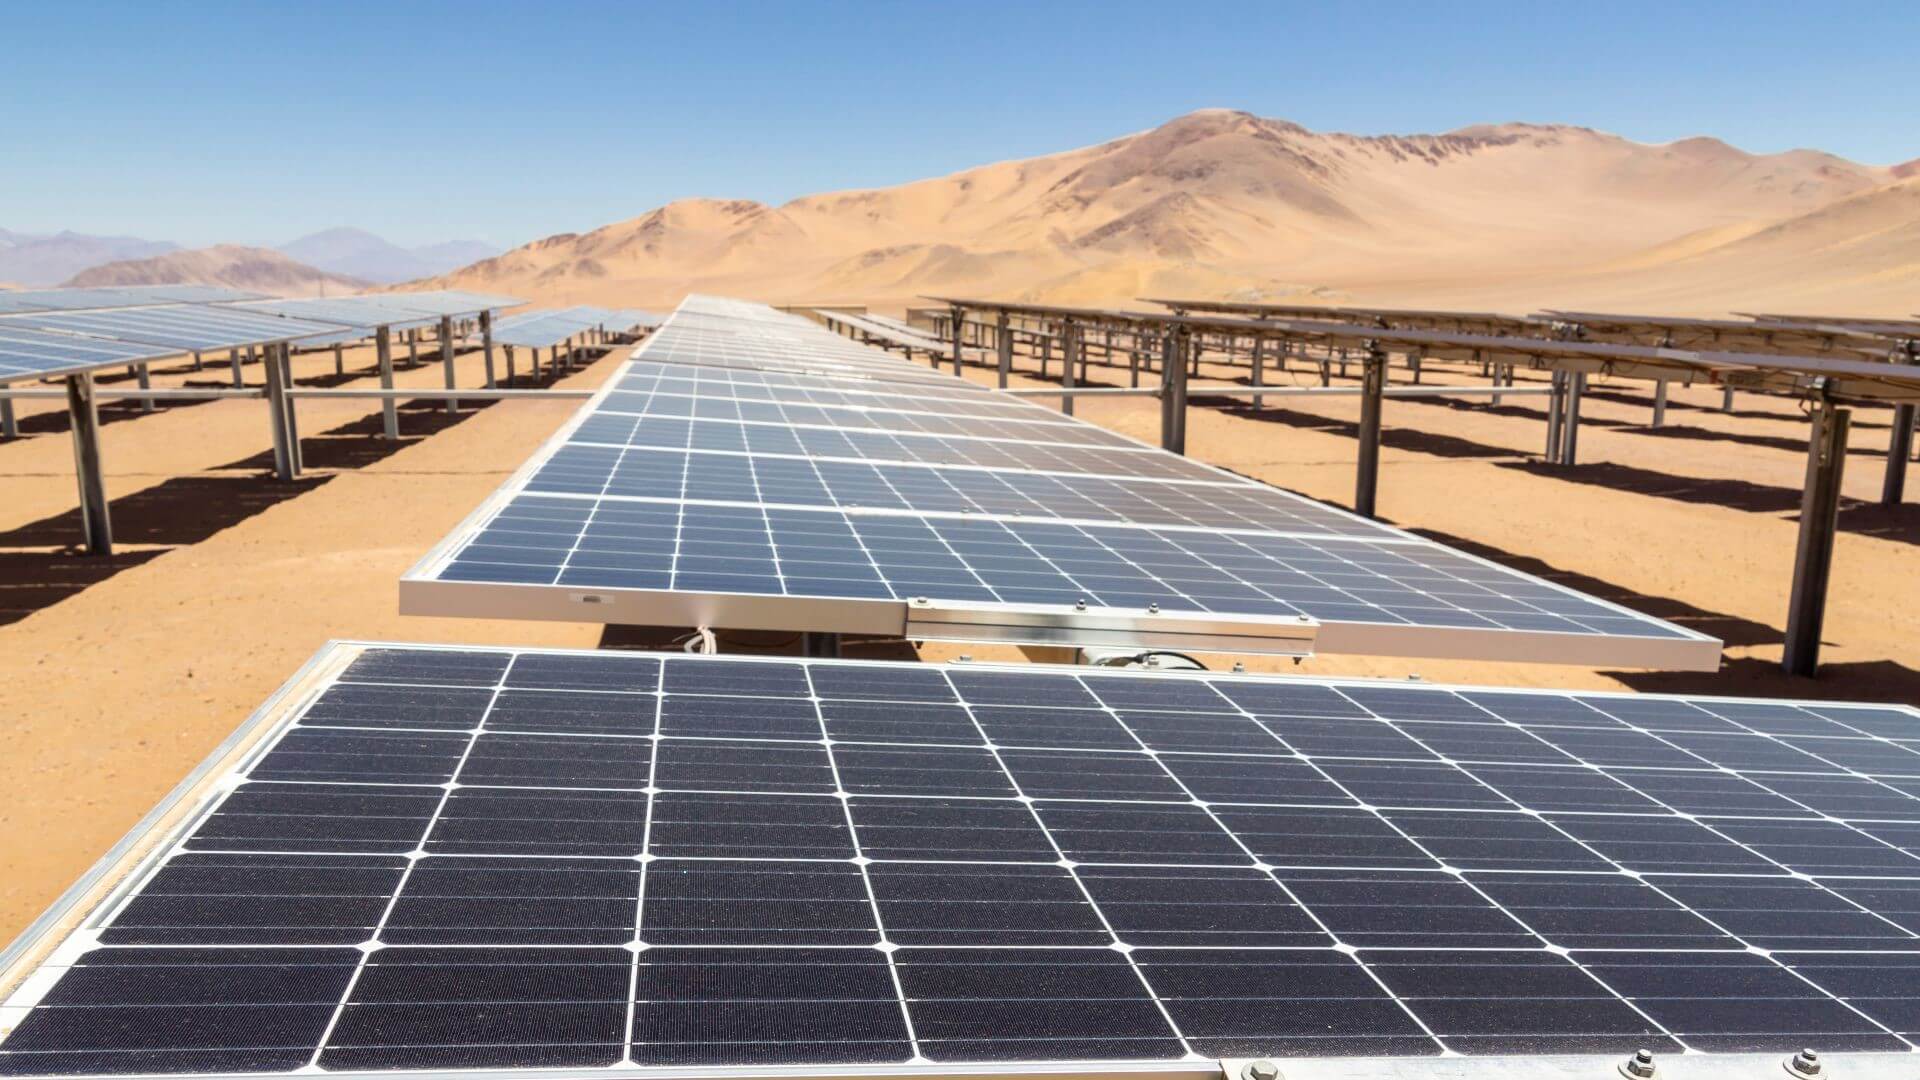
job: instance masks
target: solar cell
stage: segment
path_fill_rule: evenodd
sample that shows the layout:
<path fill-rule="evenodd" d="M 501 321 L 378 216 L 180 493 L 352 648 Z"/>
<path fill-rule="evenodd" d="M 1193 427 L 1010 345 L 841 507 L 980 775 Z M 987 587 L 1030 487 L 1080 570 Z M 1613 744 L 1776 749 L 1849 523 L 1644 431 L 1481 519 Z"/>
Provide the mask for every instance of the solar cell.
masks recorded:
<path fill-rule="evenodd" d="M 1315 649 L 1707 668 L 1718 665 L 1718 642 L 1329 507 L 944 376 L 921 376 L 907 363 L 836 338 L 795 317 L 691 297 L 581 412 L 471 520 L 403 579 L 403 607 L 408 612 L 881 633 L 948 639 L 1296 651 L 1316 634 Z M 933 381 L 902 385 L 894 371 Z"/>
<path fill-rule="evenodd" d="M 342 644 L 329 647 L 45 922 L 0 959 L 0 1075 L 345 1071 L 1071 1063 L 1112 1073 L 1214 1058 L 1666 1053 L 1913 1052 L 1913 981 L 1920 959 L 1920 801 L 1897 764 L 1920 731 L 1914 708 L 1613 695 L 1255 676 Z M 1628 733 L 1667 747 L 1669 785 L 1567 751 L 1565 734 Z M 1742 783 L 1777 805 L 1683 810 L 1666 792 L 1719 779 Z M 1813 779 L 1877 787 L 1886 799 L 1841 813 L 1798 798 L 1792 785 Z M 1787 738 L 1823 739 L 1831 754 L 1778 757 Z"/>

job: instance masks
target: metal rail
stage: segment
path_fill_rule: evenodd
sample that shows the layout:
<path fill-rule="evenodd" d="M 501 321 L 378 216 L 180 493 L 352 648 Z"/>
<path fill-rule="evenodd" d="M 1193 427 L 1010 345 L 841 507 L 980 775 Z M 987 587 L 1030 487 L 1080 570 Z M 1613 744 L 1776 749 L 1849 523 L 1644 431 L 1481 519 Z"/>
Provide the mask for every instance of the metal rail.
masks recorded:
<path fill-rule="evenodd" d="M 1271 385 L 1189 385 L 1186 390 L 1188 398 L 1212 396 L 1359 396 L 1365 394 L 1365 387 L 1278 387 Z M 1395 386 L 1382 389 L 1382 395 L 1391 398 L 1405 398 L 1467 396 L 1545 396 L 1555 392 L 1549 387 L 1472 386 Z M 1011 395 L 1040 397 L 1158 397 L 1162 390 L 1157 387 L 1125 387 L 1021 388 L 1005 391 Z"/>

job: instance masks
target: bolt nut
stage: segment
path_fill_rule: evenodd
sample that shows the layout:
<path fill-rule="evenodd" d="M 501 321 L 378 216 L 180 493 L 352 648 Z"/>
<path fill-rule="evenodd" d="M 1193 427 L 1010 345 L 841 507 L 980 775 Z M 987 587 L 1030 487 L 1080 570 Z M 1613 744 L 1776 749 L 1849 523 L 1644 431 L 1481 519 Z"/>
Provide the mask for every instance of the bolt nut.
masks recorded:
<path fill-rule="evenodd" d="M 1823 1068 L 1815 1050 L 1809 1048 L 1801 1051 L 1785 1062 L 1785 1068 L 1790 1074 L 1801 1077 L 1814 1077 L 1822 1074 Z"/>
<path fill-rule="evenodd" d="M 1160 609 L 1157 602 L 1150 602 L 1146 610 L 1151 614 L 1158 614 Z"/>
<path fill-rule="evenodd" d="M 1653 1054 L 1648 1050 L 1642 1048 L 1619 1065 L 1619 1072 L 1625 1077 L 1635 1080 L 1647 1080 L 1656 1074 L 1656 1067 Z"/>
<path fill-rule="evenodd" d="M 1269 1059 L 1256 1059 L 1245 1064 L 1241 1071 L 1241 1080 L 1279 1080 L 1281 1074 L 1276 1064 Z"/>
<path fill-rule="evenodd" d="M 1084 597 L 1075 601 L 1075 610 L 1080 611 L 1087 611 L 1088 603 Z"/>

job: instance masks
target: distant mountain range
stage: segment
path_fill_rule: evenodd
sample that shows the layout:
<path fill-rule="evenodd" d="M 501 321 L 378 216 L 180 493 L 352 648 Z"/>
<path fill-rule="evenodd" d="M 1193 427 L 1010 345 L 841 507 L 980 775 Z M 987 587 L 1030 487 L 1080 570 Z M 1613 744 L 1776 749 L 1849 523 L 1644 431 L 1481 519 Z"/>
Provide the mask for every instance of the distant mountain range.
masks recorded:
<path fill-rule="evenodd" d="M 278 252 L 317 271 L 363 282 L 390 284 L 445 273 L 500 253 L 499 247 L 477 241 L 459 240 L 406 249 L 362 229 L 336 228 L 307 235 L 277 248 Z M 0 228 L 0 280 L 19 287 L 52 287 L 107 264 L 146 260 L 183 250 L 176 243 L 121 236 L 99 236 L 67 231 L 49 234 L 20 233 Z M 187 260 L 184 265 L 199 266 L 207 260 Z"/>
<path fill-rule="evenodd" d="M 169 242 L 145 240 L 133 237 L 95 236 L 66 231 L 52 234 L 26 234 L 0 229 L 0 279 L 24 287 L 43 287 L 55 285 L 88 268 L 113 261 L 146 258 L 177 250 L 177 245 Z"/>
<path fill-rule="evenodd" d="M 372 283 L 363 279 L 325 272 L 295 260 L 276 250 L 230 245 L 219 245 L 199 250 L 175 250 L 151 258 L 113 262 L 88 269 L 61 283 L 73 287 L 191 284 L 220 285 L 280 296 L 297 297 L 346 294 L 367 289 Z"/>
<path fill-rule="evenodd" d="M 1920 161 L 1891 167 L 1861 164 L 1813 149 L 1756 155 L 1706 136 L 1653 145 L 1582 127 L 1517 123 L 1473 126 L 1441 134 L 1359 135 L 1324 132 L 1239 111 L 1203 110 L 1121 139 L 1041 157 L 1001 162 L 889 188 L 828 192 L 773 205 L 744 200 L 686 199 L 586 233 L 549 236 L 435 280 L 437 285 L 497 291 L 552 302 L 669 306 L 690 290 L 781 302 L 861 302 L 897 309 L 931 293 L 1118 305 L 1146 296 L 1305 298 L 1405 306 L 1519 310 L 1545 306 L 1703 314 L 1758 308 L 1903 315 L 1920 309 Z"/>
<path fill-rule="evenodd" d="M 501 248 L 477 241 L 454 241 L 406 249 L 371 233 L 355 228 L 339 227 L 307 235 L 278 247 L 279 252 L 320 270 L 384 284 L 396 283 L 445 273 L 501 253 Z"/>

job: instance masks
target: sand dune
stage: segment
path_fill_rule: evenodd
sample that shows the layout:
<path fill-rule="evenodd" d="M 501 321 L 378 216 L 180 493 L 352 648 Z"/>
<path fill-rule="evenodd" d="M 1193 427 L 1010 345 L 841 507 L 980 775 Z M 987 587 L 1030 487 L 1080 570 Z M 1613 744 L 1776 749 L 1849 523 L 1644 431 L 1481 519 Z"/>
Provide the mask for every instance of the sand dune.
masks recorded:
<path fill-rule="evenodd" d="M 775 300 L 850 301 L 897 307 L 926 292 L 977 292 L 1038 299 L 1116 303 L 1147 291 L 1436 303 L 1455 295 L 1493 306 L 1582 303 L 1615 296 L 1661 310 L 1724 310 L 1787 291 L 1868 312 L 1905 313 L 1913 260 L 1907 231 L 1920 226 L 1920 207 L 1902 181 L 1920 166 L 1876 167 L 1809 150 L 1756 156 L 1709 137 L 1651 146 L 1577 126 L 1487 124 L 1440 135 L 1364 136 L 1324 133 L 1239 112 L 1207 109 L 1124 139 L 1044 157 L 998 163 L 895 187 L 811 195 L 775 207 L 747 200 L 683 200 L 587 233 L 550 237 L 434 280 L 434 284 L 503 290 L 544 300 L 671 304 L 687 291 L 704 290 Z"/>
<path fill-rule="evenodd" d="M 126 286 L 193 283 L 221 285 L 283 296 L 311 296 L 328 292 L 337 294 L 362 290 L 369 284 L 357 278 L 323 272 L 269 249 L 232 245 L 219 245 L 203 249 L 178 251 L 151 258 L 108 263 L 81 272 L 65 282 L 66 286 Z"/>

